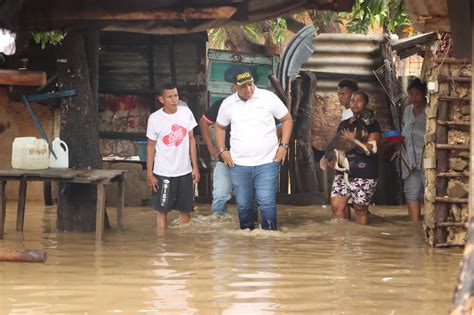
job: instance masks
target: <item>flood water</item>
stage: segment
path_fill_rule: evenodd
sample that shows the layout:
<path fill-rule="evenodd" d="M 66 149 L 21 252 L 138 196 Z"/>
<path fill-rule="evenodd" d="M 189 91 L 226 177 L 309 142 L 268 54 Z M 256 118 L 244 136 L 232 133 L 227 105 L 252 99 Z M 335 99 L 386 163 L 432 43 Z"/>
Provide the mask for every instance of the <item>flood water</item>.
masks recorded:
<path fill-rule="evenodd" d="M 94 233 L 57 232 L 55 228 L 56 216 L 55 207 L 45 207 L 38 203 L 27 203 L 24 232 L 15 232 L 16 203 L 7 203 L 6 239 L 0 242 L 0 248 L 45 249 L 48 253 L 47 263 L 0 263 L 0 314 L 42 314 L 46 313 L 69 314 L 314 314 L 446 314 L 449 310 L 458 274 L 462 251 L 458 249 L 432 249 L 423 239 L 422 225 L 409 223 L 403 207 L 372 206 L 371 226 L 359 226 L 352 222 L 330 222 L 330 209 L 319 206 L 298 207 L 280 205 L 278 209 L 279 231 L 239 231 L 234 206 L 230 210 L 232 216 L 222 220 L 212 220 L 209 205 L 198 205 L 190 225 L 180 227 L 175 224 L 175 214 L 170 217 L 170 227 L 165 235 L 156 235 L 155 213 L 148 208 L 126 208 L 124 218 L 125 231 L 118 233 L 115 229 L 115 208 L 108 209 L 113 229 L 105 233 L 105 242 L 96 246 Z"/>

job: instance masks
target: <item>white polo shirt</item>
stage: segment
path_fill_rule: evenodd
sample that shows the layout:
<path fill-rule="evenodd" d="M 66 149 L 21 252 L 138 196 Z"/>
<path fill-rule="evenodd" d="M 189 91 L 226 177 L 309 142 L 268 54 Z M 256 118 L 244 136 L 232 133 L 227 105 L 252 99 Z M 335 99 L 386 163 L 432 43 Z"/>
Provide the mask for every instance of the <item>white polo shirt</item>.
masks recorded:
<path fill-rule="evenodd" d="M 276 130 L 275 118 L 280 119 L 284 117 L 288 112 L 288 110 L 281 100 L 272 92 L 255 87 L 255 91 L 252 97 L 248 100 L 244 101 L 235 93 L 226 98 L 221 105 L 216 121 L 219 125 L 224 126 L 232 125 L 230 144 L 230 153 L 235 164 L 245 166 L 255 166 L 273 162 L 274 157 L 278 148 L 278 140 Z"/>

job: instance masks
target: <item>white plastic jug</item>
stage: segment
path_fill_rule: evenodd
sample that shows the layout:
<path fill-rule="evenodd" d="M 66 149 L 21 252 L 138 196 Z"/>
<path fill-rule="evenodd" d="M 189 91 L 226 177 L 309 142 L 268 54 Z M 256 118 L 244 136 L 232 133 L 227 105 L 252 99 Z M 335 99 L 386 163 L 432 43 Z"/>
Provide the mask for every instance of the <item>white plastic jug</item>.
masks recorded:
<path fill-rule="evenodd" d="M 12 147 L 12 168 L 17 169 L 48 169 L 49 150 L 48 145 L 46 141 L 42 139 L 38 139 L 34 137 L 19 137 L 14 140 Z"/>
<path fill-rule="evenodd" d="M 69 152 L 67 144 L 62 140 L 58 139 L 60 138 L 55 138 L 52 142 L 52 149 L 56 155 L 56 159 L 52 153 L 50 153 L 49 160 L 49 167 L 52 168 L 68 168 L 69 166 Z"/>

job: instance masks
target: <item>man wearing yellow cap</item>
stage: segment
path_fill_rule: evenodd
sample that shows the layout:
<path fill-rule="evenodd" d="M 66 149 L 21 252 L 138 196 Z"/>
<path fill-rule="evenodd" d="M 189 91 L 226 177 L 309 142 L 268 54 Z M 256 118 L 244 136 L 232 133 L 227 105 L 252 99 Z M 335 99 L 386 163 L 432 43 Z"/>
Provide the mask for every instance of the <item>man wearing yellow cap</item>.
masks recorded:
<path fill-rule="evenodd" d="M 216 123 L 216 140 L 219 154 L 230 171 L 236 199 L 241 229 L 254 229 L 254 201 L 256 200 L 261 211 L 261 224 L 263 229 L 273 230 L 277 229 L 276 210 L 276 195 L 278 187 L 279 170 L 280 164 L 285 161 L 293 125 L 292 118 L 286 107 L 278 97 L 272 92 L 257 88 L 254 83 L 254 79 L 250 70 L 243 67 L 238 69 L 234 75 L 234 87 L 236 92 L 225 99 L 220 107 Z M 230 151 L 225 145 L 225 128 L 232 123 L 230 143 Z M 276 131 L 275 118 L 281 122 L 282 137 L 279 143 Z"/>

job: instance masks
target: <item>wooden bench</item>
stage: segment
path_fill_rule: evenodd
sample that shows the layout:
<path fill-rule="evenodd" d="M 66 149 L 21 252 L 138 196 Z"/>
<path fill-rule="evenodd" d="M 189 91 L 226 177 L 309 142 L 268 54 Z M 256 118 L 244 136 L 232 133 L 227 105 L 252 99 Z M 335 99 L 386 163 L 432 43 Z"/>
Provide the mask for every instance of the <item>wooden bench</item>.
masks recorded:
<path fill-rule="evenodd" d="M 105 196 L 105 186 L 113 182 L 118 182 L 117 215 L 117 229 L 122 230 L 122 216 L 124 204 L 124 187 L 123 183 L 125 176 L 125 170 L 87 170 L 65 169 L 54 169 L 52 168 L 43 170 L 22 170 L 18 169 L 0 170 L 0 239 L 3 239 L 6 213 L 6 203 L 5 188 L 8 181 L 20 181 L 18 202 L 16 230 L 23 231 L 25 210 L 27 181 L 55 181 L 65 183 L 72 183 L 93 184 L 97 185 L 97 201 L 96 224 L 96 241 L 103 241 L 104 232 Z"/>

